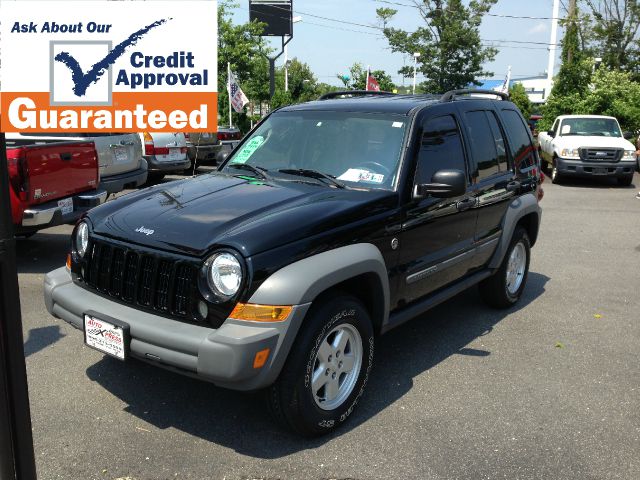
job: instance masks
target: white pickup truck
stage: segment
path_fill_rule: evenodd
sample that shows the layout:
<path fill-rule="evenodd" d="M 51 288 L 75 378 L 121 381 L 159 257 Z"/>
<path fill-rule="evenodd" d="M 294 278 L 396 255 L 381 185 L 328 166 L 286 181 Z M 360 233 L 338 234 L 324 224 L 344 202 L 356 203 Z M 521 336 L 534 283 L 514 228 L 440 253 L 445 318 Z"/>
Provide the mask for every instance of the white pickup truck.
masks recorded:
<path fill-rule="evenodd" d="M 616 178 L 619 184 L 626 186 L 631 185 L 636 165 L 636 157 L 634 145 L 627 140 L 632 137 L 631 131 L 623 134 L 615 117 L 587 115 L 568 115 L 557 117 L 551 129 L 547 132 L 541 132 L 538 137 L 543 164 L 551 170 L 552 183 L 560 183 L 563 178 L 571 176 L 581 177 L 604 176 Z"/>

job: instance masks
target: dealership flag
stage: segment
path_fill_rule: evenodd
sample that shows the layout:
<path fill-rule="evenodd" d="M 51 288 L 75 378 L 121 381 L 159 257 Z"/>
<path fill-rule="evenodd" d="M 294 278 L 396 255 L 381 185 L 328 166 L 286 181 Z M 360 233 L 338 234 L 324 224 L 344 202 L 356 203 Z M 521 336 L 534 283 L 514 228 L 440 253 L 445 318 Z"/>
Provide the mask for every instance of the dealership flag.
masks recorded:
<path fill-rule="evenodd" d="M 507 75 L 504 82 L 499 91 L 503 93 L 509 93 L 509 86 L 511 79 L 511 66 L 509 66 L 508 69 Z"/>
<path fill-rule="evenodd" d="M 379 84 L 375 78 L 371 73 L 370 68 L 368 68 L 367 71 L 367 75 L 366 90 L 369 91 L 380 91 L 380 87 Z"/>
<path fill-rule="evenodd" d="M 243 113 L 243 107 L 250 102 L 240 87 L 235 77 L 229 68 L 229 75 L 228 90 L 231 103 L 235 111 L 239 113 Z"/>

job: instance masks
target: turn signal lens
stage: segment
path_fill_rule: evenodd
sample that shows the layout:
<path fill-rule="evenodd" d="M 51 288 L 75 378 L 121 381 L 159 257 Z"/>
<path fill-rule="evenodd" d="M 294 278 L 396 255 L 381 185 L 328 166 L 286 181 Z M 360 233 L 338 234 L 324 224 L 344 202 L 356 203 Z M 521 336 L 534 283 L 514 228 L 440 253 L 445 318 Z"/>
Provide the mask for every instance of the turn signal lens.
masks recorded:
<path fill-rule="evenodd" d="M 66 268 L 69 270 L 71 270 L 71 254 L 68 254 L 66 258 Z"/>
<path fill-rule="evenodd" d="M 261 322 L 278 322 L 285 321 L 288 317 L 292 310 L 292 306 L 278 306 L 268 305 L 246 304 L 238 303 L 229 316 L 229 317 L 234 319 Z"/>
<path fill-rule="evenodd" d="M 255 369 L 262 368 L 265 364 L 268 358 L 271 349 L 267 348 L 256 353 L 255 358 L 254 356 L 253 368 Z"/>

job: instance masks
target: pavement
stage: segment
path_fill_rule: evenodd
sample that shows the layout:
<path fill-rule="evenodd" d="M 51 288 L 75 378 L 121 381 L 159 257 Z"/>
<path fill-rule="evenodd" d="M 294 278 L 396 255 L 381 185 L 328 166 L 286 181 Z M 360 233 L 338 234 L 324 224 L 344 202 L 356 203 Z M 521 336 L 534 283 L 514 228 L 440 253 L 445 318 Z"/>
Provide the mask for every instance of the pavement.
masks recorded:
<path fill-rule="evenodd" d="M 232 392 L 135 361 L 123 363 L 83 346 L 82 333 L 47 314 L 42 298 L 43 274 L 64 264 L 71 226 L 52 228 L 18 243 L 18 263 L 37 468 L 41 479 L 326 479 L 640 479 L 640 201 L 634 198 L 640 186 L 640 177 L 636 174 L 635 187 L 619 188 L 612 182 L 572 182 L 563 186 L 546 182 L 540 238 L 533 249 L 528 283 L 522 301 L 510 310 L 498 311 L 485 307 L 474 288 L 378 339 L 370 384 L 348 424 L 331 435 L 309 441 L 280 430 L 268 416 L 261 395 Z"/>

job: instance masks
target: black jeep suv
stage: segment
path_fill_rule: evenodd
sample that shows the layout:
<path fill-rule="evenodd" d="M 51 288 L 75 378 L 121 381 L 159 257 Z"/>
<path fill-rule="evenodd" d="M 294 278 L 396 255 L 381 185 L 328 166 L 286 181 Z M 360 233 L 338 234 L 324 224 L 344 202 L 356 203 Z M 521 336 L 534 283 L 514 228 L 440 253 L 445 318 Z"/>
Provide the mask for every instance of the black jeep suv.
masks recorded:
<path fill-rule="evenodd" d="M 540 223 L 538 157 L 526 122 L 507 95 L 498 100 L 455 90 L 440 97 L 360 94 L 351 92 L 277 110 L 262 121 L 225 160 L 218 171 L 132 193 L 90 211 L 75 227 L 67 266 L 51 272 L 45 278 L 45 301 L 49 312 L 82 330 L 87 345 L 124 360 L 133 357 L 232 389 L 245 390 L 265 389 L 269 407 L 279 421 L 303 434 L 322 434 L 345 422 L 362 396 L 372 365 L 376 338 L 380 335 L 477 283 L 483 296 L 492 307 L 508 307 L 518 301 L 526 284 L 531 246 L 535 243 Z"/>

